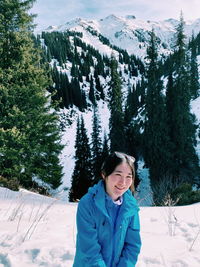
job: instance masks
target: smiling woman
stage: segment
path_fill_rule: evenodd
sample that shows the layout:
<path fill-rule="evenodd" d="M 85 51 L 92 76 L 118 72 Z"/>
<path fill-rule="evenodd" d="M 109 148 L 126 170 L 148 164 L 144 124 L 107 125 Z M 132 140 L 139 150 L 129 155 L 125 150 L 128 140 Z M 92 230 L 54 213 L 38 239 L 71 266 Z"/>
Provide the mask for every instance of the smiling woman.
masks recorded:
<path fill-rule="evenodd" d="M 102 166 L 102 179 L 98 184 L 91 187 L 86 195 L 82 197 L 78 205 L 77 218 L 77 234 L 76 253 L 73 267 L 134 267 L 137 261 L 141 246 L 139 218 L 138 213 L 139 209 L 133 194 L 135 174 L 134 165 L 135 158 L 119 152 L 115 152 L 108 156 Z"/>
<path fill-rule="evenodd" d="M 132 171 L 130 167 L 127 163 L 123 162 L 124 163 L 119 164 L 111 174 L 107 177 L 103 175 L 105 181 L 106 191 L 109 196 L 115 201 L 120 197 L 128 190 L 131 185 L 133 180 Z"/>

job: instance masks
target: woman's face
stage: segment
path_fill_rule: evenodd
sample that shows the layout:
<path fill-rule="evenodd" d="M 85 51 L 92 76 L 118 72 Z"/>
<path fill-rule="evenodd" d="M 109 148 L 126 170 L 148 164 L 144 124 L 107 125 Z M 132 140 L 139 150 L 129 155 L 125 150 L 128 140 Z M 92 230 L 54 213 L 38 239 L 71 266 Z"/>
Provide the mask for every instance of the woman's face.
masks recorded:
<path fill-rule="evenodd" d="M 107 177 L 103 177 L 105 181 L 106 187 L 106 191 L 113 200 L 116 200 L 126 192 L 129 188 L 131 186 L 133 177 L 131 168 L 126 162 L 122 162 L 122 163 L 118 165 L 112 173 Z"/>

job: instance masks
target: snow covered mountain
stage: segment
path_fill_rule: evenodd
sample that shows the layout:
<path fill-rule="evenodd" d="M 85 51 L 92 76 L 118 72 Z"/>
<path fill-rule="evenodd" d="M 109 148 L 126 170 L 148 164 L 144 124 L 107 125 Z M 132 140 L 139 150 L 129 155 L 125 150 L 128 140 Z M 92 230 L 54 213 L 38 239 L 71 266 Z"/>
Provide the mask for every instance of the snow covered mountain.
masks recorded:
<path fill-rule="evenodd" d="M 79 18 L 65 23 L 64 25 L 56 26 L 50 26 L 44 31 L 49 32 L 59 31 L 57 32 L 73 31 L 82 33 L 82 37 L 80 39 L 85 43 L 92 46 L 102 54 L 110 57 L 112 52 L 116 53 L 116 58 L 118 58 L 119 53 L 117 48 L 120 48 L 144 60 L 146 55 L 146 50 L 149 43 L 149 34 L 153 28 L 158 40 L 159 49 L 159 53 L 166 55 L 170 53 L 173 50 L 176 30 L 179 21 L 174 19 L 169 19 L 162 21 L 143 21 L 136 18 L 132 15 L 122 17 L 111 15 L 103 19 L 98 20 L 87 20 Z M 66 190 L 71 186 L 71 178 L 74 167 L 74 162 L 75 148 L 74 150 L 76 127 L 76 119 L 78 115 L 82 114 L 87 126 L 87 133 L 91 139 L 92 125 L 92 112 L 89 108 L 86 112 L 81 112 L 74 107 L 71 109 L 65 109 L 62 111 L 65 117 L 71 117 L 70 113 L 74 114 L 70 125 L 66 126 L 66 130 L 63 134 L 62 142 L 65 146 L 65 147 L 61 156 L 61 163 L 63 167 L 63 182 L 59 190 L 59 197 L 63 199 L 67 199 Z M 108 125 L 110 116 L 107 102 L 100 100 L 98 103 L 98 107 L 102 130 L 102 139 L 104 133 L 108 133 L 109 129 Z M 122 90 L 127 92 L 128 87 L 131 86 L 141 79 L 140 72 L 137 77 L 131 76 L 127 73 L 125 73 L 124 68 L 128 68 L 125 63 L 119 64 L 119 69 L 121 70 L 123 79 L 123 86 Z M 193 21 L 186 21 L 184 31 L 188 41 L 192 35 L 196 36 L 200 31 L 200 19 Z M 54 58 L 52 61 L 52 67 L 55 63 L 59 71 L 67 74 L 70 81 L 72 64 L 67 57 L 67 62 L 62 66 L 57 65 L 58 63 Z M 191 111 L 196 115 L 198 125 L 200 120 L 200 97 L 191 103 Z M 106 91 L 108 86 L 109 78 L 100 76 L 101 83 Z M 89 88 L 89 84 L 84 77 L 83 82 L 80 83 L 84 91 L 88 94 Z M 144 180 L 148 178 L 147 169 L 141 167 L 142 173 L 140 173 L 140 177 L 144 176 Z M 199 156 L 200 156 L 200 143 L 198 138 L 198 144 L 196 149 Z M 73 49 L 74 47 L 73 36 L 69 38 Z M 81 58 L 82 48 L 78 47 L 78 53 Z M 90 74 L 94 75 L 94 67 L 91 67 Z M 198 63 L 200 63 L 200 56 L 198 56 Z M 140 117 L 138 120 L 142 120 L 141 114 Z M 56 46 L 56 50 L 58 50 L 58 46 Z"/>
<path fill-rule="evenodd" d="M 148 43 L 149 37 L 149 33 L 153 28 L 158 39 L 159 45 L 159 49 L 161 54 L 167 54 L 173 49 L 174 43 L 174 36 L 176 27 L 179 21 L 174 19 L 169 19 L 162 21 L 146 21 L 138 19 L 132 15 L 128 15 L 124 17 L 112 15 L 110 15 L 100 20 L 87 20 L 80 18 L 67 22 L 63 25 L 55 26 L 50 26 L 44 31 L 66 31 L 68 30 L 82 32 L 83 34 L 83 40 L 88 44 L 92 45 L 97 48 L 101 52 L 105 54 L 110 54 L 110 50 L 102 41 L 99 37 L 102 36 L 108 39 L 111 44 L 121 48 L 127 50 L 128 53 L 133 54 L 142 58 L 146 55 L 146 48 Z M 200 19 L 192 21 L 187 21 L 185 24 L 185 34 L 189 40 L 193 33 L 195 37 L 200 31 Z"/>

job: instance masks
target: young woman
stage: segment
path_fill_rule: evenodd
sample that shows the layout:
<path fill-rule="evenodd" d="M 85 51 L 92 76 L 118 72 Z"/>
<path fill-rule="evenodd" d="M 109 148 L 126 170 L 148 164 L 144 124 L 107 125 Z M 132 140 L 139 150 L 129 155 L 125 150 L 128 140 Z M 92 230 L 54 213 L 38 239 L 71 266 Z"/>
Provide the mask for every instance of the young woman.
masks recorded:
<path fill-rule="evenodd" d="M 137 261 L 138 255 L 140 251 L 141 244 L 139 218 L 138 213 L 139 209 L 133 195 L 135 174 L 134 165 L 135 158 L 119 152 L 114 152 L 106 159 L 102 166 L 101 174 L 103 179 L 99 181 L 99 183 L 90 188 L 87 194 L 82 197 L 78 205 L 77 218 L 77 235 L 76 252 L 73 267 L 134 267 Z"/>

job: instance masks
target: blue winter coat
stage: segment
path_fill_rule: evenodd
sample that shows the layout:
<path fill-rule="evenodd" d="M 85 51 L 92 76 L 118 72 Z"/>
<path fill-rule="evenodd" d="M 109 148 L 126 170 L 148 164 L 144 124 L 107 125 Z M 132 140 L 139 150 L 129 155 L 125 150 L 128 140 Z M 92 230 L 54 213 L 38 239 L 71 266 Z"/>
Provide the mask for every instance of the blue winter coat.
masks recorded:
<path fill-rule="evenodd" d="M 137 261 L 141 246 L 139 218 L 138 213 L 139 209 L 135 200 L 130 191 L 125 192 L 123 196 L 123 202 L 120 208 L 116 223 L 116 229 L 113 239 L 113 225 L 105 206 L 105 195 L 104 182 L 100 181 L 97 185 L 91 187 L 86 195 L 82 197 L 78 205 L 77 218 L 77 235 L 76 252 L 73 267 L 134 267 Z M 112 254 L 115 257 L 112 259 Z"/>

